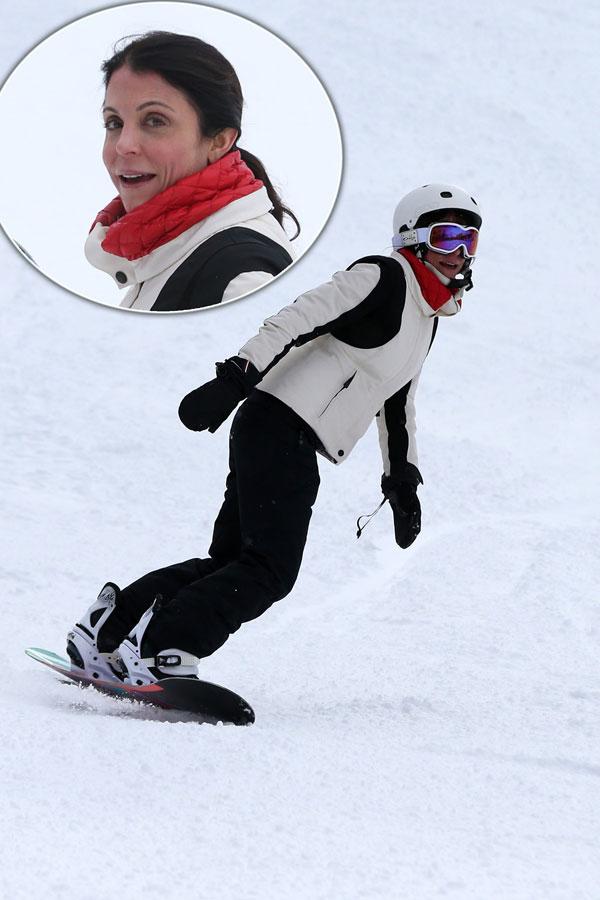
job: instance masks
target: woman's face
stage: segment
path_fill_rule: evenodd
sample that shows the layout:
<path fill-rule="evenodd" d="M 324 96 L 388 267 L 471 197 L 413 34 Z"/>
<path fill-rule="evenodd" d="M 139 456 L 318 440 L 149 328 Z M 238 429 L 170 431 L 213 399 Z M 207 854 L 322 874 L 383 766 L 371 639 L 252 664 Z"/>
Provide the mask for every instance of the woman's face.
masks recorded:
<path fill-rule="evenodd" d="M 425 260 L 445 276 L 451 279 L 455 278 L 462 270 L 465 260 L 464 249 L 460 247 L 449 254 L 445 254 L 439 253 L 428 248 L 425 253 Z M 465 222 L 463 217 L 454 213 L 448 213 L 440 217 L 440 221 L 449 222 L 465 226 Z"/>
<path fill-rule="evenodd" d="M 446 277 L 452 279 L 460 272 L 464 264 L 465 258 L 464 253 L 461 247 L 449 254 L 442 254 L 434 251 L 428 248 L 425 254 L 425 260 L 429 263 Z"/>
<path fill-rule="evenodd" d="M 201 134 L 197 112 L 183 92 L 171 85 L 156 73 L 135 73 L 125 64 L 113 74 L 107 88 L 103 112 L 106 135 L 103 150 L 103 161 L 128 213 L 179 180 L 201 170 L 224 154 L 226 150 L 219 152 L 219 135 L 210 139 Z"/>

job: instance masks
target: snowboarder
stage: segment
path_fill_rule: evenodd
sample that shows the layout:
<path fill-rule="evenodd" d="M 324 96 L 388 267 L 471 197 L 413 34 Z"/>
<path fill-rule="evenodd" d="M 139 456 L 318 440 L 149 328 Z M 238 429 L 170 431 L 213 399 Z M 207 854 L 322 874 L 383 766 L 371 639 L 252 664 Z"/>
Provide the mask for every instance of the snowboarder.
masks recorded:
<path fill-rule="evenodd" d="M 392 255 L 364 257 L 269 318 L 237 355 L 216 365 L 217 377 L 186 395 L 178 412 L 184 425 L 194 431 L 215 431 L 245 398 L 230 427 L 230 466 L 223 504 L 216 520 L 209 555 L 202 559 L 192 559 L 149 573 L 122 590 L 110 582 L 68 636 L 68 653 L 74 666 L 99 672 L 99 677 L 120 677 L 129 683 L 146 684 L 168 676 L 197 676 L 199 660 L 216 651 L 241 624 L 257 617 L 292 590 L 299 570 L 318 483 L 317 452 L 335 464 L 345 461 L 375 416 L 377 422 L 383 459 L 382 493 L 392 508 L 396 543 L 406 549 L 421 531 L 421 511 L 416 489 L 423 481 L 417 465 L 414 397 L 420 371 L 435 335 L 439 318 L 459 312 L 464 291 L 472 288 L 471 271 L 482 220 L 478 204 L 468 192 L 447 184 L 429 184 L 408 193 L 395 208 Z"/>

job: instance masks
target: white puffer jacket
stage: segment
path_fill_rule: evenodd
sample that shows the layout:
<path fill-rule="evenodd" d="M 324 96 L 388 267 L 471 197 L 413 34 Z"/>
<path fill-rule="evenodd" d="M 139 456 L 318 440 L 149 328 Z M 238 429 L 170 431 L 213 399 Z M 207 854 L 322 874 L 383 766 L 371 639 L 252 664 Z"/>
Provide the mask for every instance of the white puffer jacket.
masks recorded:
<path fill-rule="evenodd" d="M 240 356 L 251 361 L 260 373 L 267 371 L 257 389 L 270 393 L 292 408 L 316 433 L 329 459 L 335 463 L 343 463 L 377 414 L 385 474 L 394 469 L 392 457 L 396 456 L 396 474 L 403 477 L 398 468 L 417 466 L 415 434 L 414 396 L 417 380 L 434 335 L 435 316 L 452 315 L 460 309 L 460 301 L 452 298 L 437 312 L 428 304 L 410 264 L 395 251 L 390 258 L 401 270 L 390 273 L 389 260 L 385 269 L 376 262 L 359 262 L 348 270 L 336 273 L 331 281 L 301 295 L 296 301 L 265 321 L 258 334 L 240 348 Z"/>

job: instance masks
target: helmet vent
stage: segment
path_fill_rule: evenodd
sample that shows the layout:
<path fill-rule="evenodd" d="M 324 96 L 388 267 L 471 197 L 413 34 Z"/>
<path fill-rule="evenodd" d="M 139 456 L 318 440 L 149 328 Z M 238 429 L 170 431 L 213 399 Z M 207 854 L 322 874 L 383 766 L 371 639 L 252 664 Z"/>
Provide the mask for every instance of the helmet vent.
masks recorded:
<path fill-rule="evenodd" d="M 446 198 L 450 198 L 453 196 L 451 192 L 449 191 L 442 191 L 440 194 L 441 197 Z"/>

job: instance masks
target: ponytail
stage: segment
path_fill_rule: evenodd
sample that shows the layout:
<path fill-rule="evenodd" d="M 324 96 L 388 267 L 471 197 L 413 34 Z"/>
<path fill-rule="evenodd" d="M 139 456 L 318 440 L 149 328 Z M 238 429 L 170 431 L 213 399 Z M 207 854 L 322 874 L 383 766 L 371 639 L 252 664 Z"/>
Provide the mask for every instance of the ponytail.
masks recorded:
<path fill-rule="evenodd" d="M 280 197 L 270 179 L 262 162 L 255 156 L 248 151 L 239 147 L 235 147 L 240 153 L 242 159 L 256 178 L 262 181 L 267 191 L 268 196 L 272 204 L 273 208 L 272 213 L 282 228 L 284 215 L 288 217 L 293 221 L 297 231 L 291 239 L 297 238 L 301 230 L 299 222 L 296 216 L 288 207 L 284 206 Z"/>

